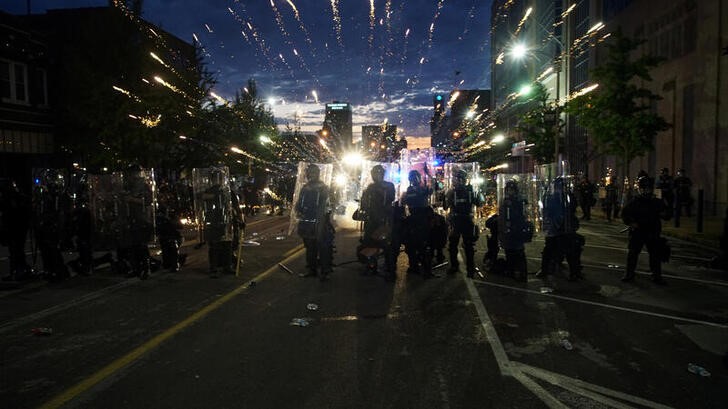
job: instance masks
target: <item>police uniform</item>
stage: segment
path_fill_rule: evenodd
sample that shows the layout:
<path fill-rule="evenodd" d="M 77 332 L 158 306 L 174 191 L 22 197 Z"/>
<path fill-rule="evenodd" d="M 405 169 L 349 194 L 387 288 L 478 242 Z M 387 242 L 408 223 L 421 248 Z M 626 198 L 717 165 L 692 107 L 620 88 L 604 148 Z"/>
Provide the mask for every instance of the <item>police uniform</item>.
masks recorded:
<path fill-rule="evenodd" d="M 530 241 L 532 233 L 532 225 L 529 224 L 526 219 L 523 206 L 523 200 L 520 195 L 515 181 L 510 181 L 506 183 L 504 197 L 499 208 L 498 217 L 498 235 L 500 246 L 504 248 L 506 259 L 506 272 L 514 277 L 523 281 L 527 281 L 527 265 L 525 253 L 525 242 Z"/>
<path fill-rule="evenodd" d="M 541 271 L 535 276 L 541 278 L 554 273 L 561 260 L 565 257 L 569 266 L 569 280 L 583 278 L 580 258 L 584 242 L 584 237 L 576 233 L 579 226 L 576 216 L 576 201 L 573 196 L 564 185 L 562 177 L 557 177 L 553 183 L 553 193 L 547 194 L 543 201 L 543 228 L 546 234 L 544 248 L 542 254 Z"/>
<path fill-rule="evenodd" d="M 482 197 L 473 191 L 472 185 L 466 184 L 466 174 L 459 172 L 455 175 L 456 185 L 446 193 L 445 202 L 445 209 L 450 211 L 448 218 L 450 229 L 448 249 L 449 250 L 451 267 L 448 271 L 449 275 L 458 272 L 459 262 L 457 257 L 458 253 L 458 246 L 461 236 L 463 241 L 463 247 L 465 254 L 467 277 L 473 277 L 476 270 L 474 259 L 474 250 L 475 244 L 479 236 L 477 227 L 473 221 L 473 206 L 478 206 L 482 205 L 483 201 Z"/>
<path fill-rule="evenodd" d="M 419 172 L 412 170 L 409 175 L 410 184 L 405 193 L 402 201 L 409 211 L 409 216 L 405 219 L 406 227 L 405 252 L 407 253 L 409 265 L 408 273 L 418 273 L 422 272 L 424 278 L 428 278 L 432 276 L 431 267 L 431 256 L 429 246 L 429 229 L 432 210 L 429 205 L 429 201 L 432 191 L 427 187 L 420 185 L 421 181 Z"/>
<path fill-rule="evenodd" d="M 319 268 L 321 281 L 326 280 L 332 271 L 333 257 L 334 229 L 330 221 L 330 192 L 328 187 L 320 178 L 320 171 L 318 167 L 312 164 L 306 170 L 307 181 L 301 189 L 295 209 L 299 218 L 298 227 L 298 234 L 303 240 L 306 251 L 306 263 L 307 271 L 303 276 L 316 276 Z"/>
<path fill-rule="evenodd" d="M 52 171 L 46 171 L 45 179 L 34 189 L 35 227 L 36 245 L 40 252 L 45 272 L 45 278 L 51 281 L 63 280 L 69 277 L 69 273 L 60 250 L 61 230 L 61 222 L 64 218 L 62 212 L 64 189 L 59 175 Z"/>
<path fill-rule="evenodd" d="M 622 221 L 630 227 L 626 272 L 621 280 L 626 282 L 633 281 L 635 277 L 635 272 L 639 254 L 645 245 L 649 255 L 649 264 L 653 281 L 660 284 L 664 283 L 661 274 L 661 259 L 665 250 L 660 236 L 662 223 L 661 219 L 669 219 L 670 215 L 663 200 L 654 197 L 651 193 L 650 182 L 641 177 L 637 182 L 641 193 L 629 201 L 622 211 Z"/>
<path fill-rule="evenodd" d="M 228 232 L 229 219 L 226 213 L 229 205 L 226 201 L 226 192 L 223 192 L 224 187 L 220 184 L 215 184 L 206 190 L 203 194 L 204 206 L 204 231 L 205 241 L 208 246 L 208 259 L 211 277 L 216 277 L 221 274 L 227 274 L 232 273 L 231 265 L 232 261 L 232 245 L 231 241 L 225 239 Z"/>
<path fill-rule="evenodd" d="M 394 252 L 391 246 L 391 237 L 393 210 L 392 203 L 395 198 L 395 188 L 393 183 L 383 180 L 385 170 L 378 164 L 372 169 L 371 173 L 374 181 L 365 188 L 360 201 L 361 209 L 365 216 L 362 242 L 362 246 L 383 248 L 385 258 L 386 278 L 391 281 L 395 276 L 396 263 Z"/>

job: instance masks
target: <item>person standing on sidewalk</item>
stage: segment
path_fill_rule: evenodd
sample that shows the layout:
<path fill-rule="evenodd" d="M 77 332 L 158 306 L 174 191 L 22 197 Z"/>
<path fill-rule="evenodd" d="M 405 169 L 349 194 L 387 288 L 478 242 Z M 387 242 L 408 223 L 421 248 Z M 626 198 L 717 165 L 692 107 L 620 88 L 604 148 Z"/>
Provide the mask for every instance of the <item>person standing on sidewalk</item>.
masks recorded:
<path fill-rule="evenodd" d="M 677 174 L 674 180 L 675 198 L 675 213 L 676 217 L 682 216 L 682 209 L 684 206 L 687 217 L 691 217 L 691 212 L 693 201 L 691 194 L 692 181 L 685 173 L 685 169 L 678 169 Z"/>
<path fill-rule="evenodd" d="M 605 192 L 605 196 L 602 204 L 604 212 L 607 218 L 608 222 L 612 222 L 613 217 L 616 217 L 616 212 L 618 200 L 618 195 L 617 188 L 613 181 L 611 177 L 606 178 L 606 185 L 604 186 Z"/>
<path fill-rule="evenodd" d="M 626 272 L 620 281 L 627 282 L 634 281 L 636 268 L 639 254 L 645 245 L 649 255 L 649 262 L 653 282 L 662 285 L 666 284 L 661 274 L 661 264 L 665 249 L 664 244 L 660 236 L 662 224 L 660 219 L 669 220 L 670 216 L 669 210 L 662 199 L 655 198 L 652 193 L 652 185 L 647 177 L 640 177 L 637 182 L 638 186 L 638 195 L 634 197 L 627 203 L 622 211 L 622 220 L 629 228 L 629 239 Z"/>
<path fill-rule="evenodd" d="M 576 188 L 577 197 L 582 211 L 582 220 L 591 220 L 591 207 L 595 204 L 595 200 L 594 195 L 596 188 L 593 183 L 591 183 L 585 174 L 582 179 L 579 183 Z"/>
<path fill-rule="evenodd" d="M 674 182 L 673 178 L 669 173 L 669 169 L 666 167 L 661 170 L 661 171 L 655 187 L 660 190 L 661 197 L 666 204 L 669 209 L 673 208 L 674 204 Z"/>

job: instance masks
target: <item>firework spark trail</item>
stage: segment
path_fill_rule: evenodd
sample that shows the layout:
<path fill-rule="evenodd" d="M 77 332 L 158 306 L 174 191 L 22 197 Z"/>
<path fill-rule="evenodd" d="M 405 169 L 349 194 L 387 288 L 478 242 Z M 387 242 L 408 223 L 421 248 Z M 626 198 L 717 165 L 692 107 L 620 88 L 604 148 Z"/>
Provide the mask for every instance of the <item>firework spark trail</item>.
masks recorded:
<path fill-rule="evenodd" d="M 229 9 L 232 13 L 236 20 L 241 23 L 243 30 L 246 28 L 248 29 L 260 51 L 267 60 L 271 70 L 276 71 L 276 66 L 274 60 L 270 53 L 270 51 L 261 35 L 252 23 L 250 19 L 245 19 L 230 9 Z M 241 0 L 233 0 L 237 4 L 245 14 L 245 7 Z"/>
<path fill-rule="evenodd" d="M 320 87 L 320 83 L 318 79 L 311 70 L 302 55 L 298 53 L 297 49 L 285 27 L 284 21 L 282 16 L 274 2 L 274 0 L 270 0 L 270 4 L 274 14 L 276 22 L 286 44 L 293 50 L 294 54 L 298 59 L 301 66 L 314 80 Z M 282 61 L 290 68 L 290 67 L 283 57 L 279 55 Z M 294 76 L 293 71 L 290 75 Z"/>
<path fill-rule="evenodd" d="M 161 36 L 154 31 L 148 24 L 140 19 L 136 14 L 131 11 L 123 1 L 119 0 L 113 0 L 111 6 L 120 11 L 142 32 L 146 33 L 147 38 L 151 40 L 157 47 L 166 51 L 169 56 L 175 57 L 179 57 L 177 50 L 172 49 L 166 42 L 163 36 Z M 167 68 L 181 81 L 191 88 L 195 88 L 197 84 L 191 84 L 189 81 L 173 68 L 165 63 L 157 57 L 156 59 L 162 63 Z M 182 93 L 183 96 L 190 98 L 187 94 Z"/>
<path fill-rule="evenodd" d="M 384 65 L 385 57 L 392 57 L 393 55 L 392 46 L 394 42 L 394 39 L 392 35 L 391 22 L 391 16 L 392 12 L 391 7 L 392 5 L 391 0 L 387 0 L 385 4 L 385 24 L 387 36 L 387 41 L 386 45 L 387 46 L 383 45 L 383 51 L 380 57 L 380 72 L 378 88 L 378 94 L 384 96 Z"/>
<path fill-rule="evenodd" d="M 243 27 L 245 25 L 243 20 L 232 8 L 228 7 L 228 10 L 236 21 Z M 252 46 L 252 44 L 249 37 L 243 28 L 241 32 L 242 35 L 246 41 L 247 44 Z"/>
<path fill-rule="evenodd" d="M 339 0 L 330 0 L 331 4 L 334 26 L 336 34 L 337 41 L 343 51 L 344 46 L 342 35 L 342 26 L 340 14 L 339 9 Z"/>
<path fill-rule="evenodd" d="M 427 48 L 428 54 L 432 46 L 434 35 L 435 24 L 440 15 L 442 9 L 444 4 L 445 0 L 439 0 L 437 6 L 435 14 L 433 17 L 432 22 L 429 29 L 428 36 L 428 43 Z"/>
<path fill-rule="evenodd" d="M 299 24 L 299 27 L 304 34 L 304 38 L 307 43 L 311 46 L 313 45 L 310 35 L 303 22 L 301 18 L 300 19 L 300 14 L 294 3 L 290 0 L 286 0 L 289 5 L 290 5 L 294 12 L 294 17 Z M 312 54 L 315 58 L 315 54 L 312 50 Z"/>
<path fill-rule="evenodd" d="M 374 0 L 370 0 L 369 23 L 369 33 L 368 42 L 370 54 L 373 53 L 373 47 L 375 31 L 376 18 L 375 15 L 375 5 Z"/>

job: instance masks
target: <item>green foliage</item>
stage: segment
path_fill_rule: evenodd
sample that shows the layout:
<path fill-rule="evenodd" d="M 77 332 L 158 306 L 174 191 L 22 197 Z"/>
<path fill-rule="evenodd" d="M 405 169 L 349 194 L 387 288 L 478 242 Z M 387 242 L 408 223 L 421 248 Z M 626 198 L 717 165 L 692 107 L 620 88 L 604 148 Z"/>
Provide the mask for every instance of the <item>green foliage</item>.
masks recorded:
<path fill-rule="evenodd" d="M 652 140 L 658 132 L 668 129 L 670 125 L 652 110 L 653 103 L 662 98 L 643 86 L 643 82 L 652 81 L 648 71 L 660 64 L 661 59 L 643 54 L 634 59 L 634 53 L 644 41 L 625 37 L 619 30 L 612 34 L 608 47 L 607 61 L 592 71 L 592 78 L 599 86 L 593 91 L 570 101 L 567 107 L 568 111 L 576 116 L 578 123 L 588 129 L 598 154 L 615 155 L 625 168 L 635 158 L 653 149 Z"/>
<path fill-rule="evenodd" d="M 555 138 L 560 138 L 564 126 L 564 122 L 561 118 L 562 109 L 557 103 L 549 101 L 550 95 L 542 83 L 536 82 L 532 87 L 530 94 L 530 99 L 531 109 L 522 115 L 517 129 L 522 133 L 527 144 L 531 145 L 530 150 L 531 155 L 537 163 L 542 164 L 553 162 L 555 157 Z"/>

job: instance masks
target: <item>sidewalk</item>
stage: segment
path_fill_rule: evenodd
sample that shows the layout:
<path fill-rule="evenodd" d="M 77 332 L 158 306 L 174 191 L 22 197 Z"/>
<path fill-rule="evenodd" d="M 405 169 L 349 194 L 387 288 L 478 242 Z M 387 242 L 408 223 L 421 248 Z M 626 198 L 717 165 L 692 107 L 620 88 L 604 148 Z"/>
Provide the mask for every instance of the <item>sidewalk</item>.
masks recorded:
<path fill-rule="evenodd" d="M 703 231 L 700 233 L 697 232 L 697 219 L 695 215 L 691 217 L 684 216 L 680 218 L 680 227 L 675 227 L 675 219 L 663 222 L 663 233 L 669 236 L 697 243 L 709 247 L 718 248 L 720 238 L 723 233 L 723 225 L 724 221 L 722 217 L 704 216 L 703 223 Z"/>
<path fill-rule="evenodd" d="M 723 225 L 724 221 L 722 217 L 712 216 L 704 216 L 703 223 L 703 232 L 697 233 L 697 219 L 694 214 L 692 217 L 681 216 L 680 221 L 680 227 L 674 227 L 674 219 L 662 222 L 662 234 L 668 236 L 699 244 L 711 248 L 718 249 L 720 238 L 723 233 Z M 606 217 L 601 209 L 593 206 L 591 215 L 594 220 L 594 218 L 606 221 Z M 623 223 L 619 215 L 612 223 Z M 577 210 L 577 217 L 581 218 L 581 210 Z"/>

